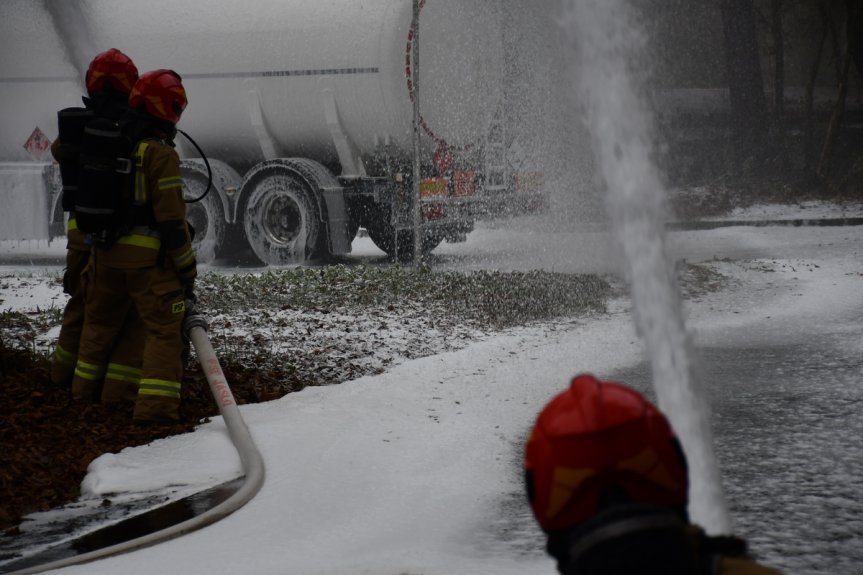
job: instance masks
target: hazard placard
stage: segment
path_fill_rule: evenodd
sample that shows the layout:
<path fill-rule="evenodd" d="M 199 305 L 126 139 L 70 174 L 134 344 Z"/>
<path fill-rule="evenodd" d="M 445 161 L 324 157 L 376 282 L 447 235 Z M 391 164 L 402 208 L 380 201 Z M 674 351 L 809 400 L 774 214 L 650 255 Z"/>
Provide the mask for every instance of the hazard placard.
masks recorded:
<path fill-rule="evenodd" d="M 425 178 L 420 181 L 420 194 L 421 198 L 438 197 L 446 197 L 448 193 L 448 180 L 445 178 L 440 177 L 436 178 Z"/>
<path fill-rule="evenodd" d="M 41 129 L 37 126 L 31 134 L 23 146 L 37 162 L 44 160 L 51 145 L 51 142 Z"/>

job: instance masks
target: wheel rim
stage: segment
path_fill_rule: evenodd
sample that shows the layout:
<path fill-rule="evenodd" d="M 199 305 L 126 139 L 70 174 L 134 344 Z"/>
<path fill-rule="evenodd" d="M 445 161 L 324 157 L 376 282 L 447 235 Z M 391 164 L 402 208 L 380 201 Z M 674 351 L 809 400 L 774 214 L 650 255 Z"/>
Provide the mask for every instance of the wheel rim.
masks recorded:
<path fill-rule="evenodd" d="M 321 232 L 314 205 L 313 192 L 300 176 L 290 173 L 267 174 L 244 184 L 249 193 L 248 197 L 243 203 L 245 236 L 250 246 L 260 260 L 270 265 L 285 265 L 302 262 L 309 258 L 319 241 Z"/>
<path fill-rule="evenodd" d="M 303 210 L 292 193 L 288 192 L 276 192 L 264 202 L 263 216 L 261 220 L 262 227 L 261 231 L 271 244 L 281 246 L 289 246 L 296 242 L 301 235 L 304 228 Z"/>

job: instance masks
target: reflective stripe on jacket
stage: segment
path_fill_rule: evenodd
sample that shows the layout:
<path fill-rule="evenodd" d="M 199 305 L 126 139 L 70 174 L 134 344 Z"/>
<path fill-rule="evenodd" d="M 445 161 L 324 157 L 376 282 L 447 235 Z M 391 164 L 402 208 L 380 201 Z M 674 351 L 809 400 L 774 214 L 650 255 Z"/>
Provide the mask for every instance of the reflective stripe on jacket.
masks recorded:
<path fill-rule="evenodd" d="M 136 207 L 146 206 L 152 217 L 152 226 L 138 225 L 127 234 L 121 237 L 108 249 L 99 249 L 97 257 L 102 265 L 118 269 L 130 269 L 150 267 L 158 265 L 160 250 L 164 249 L 176 260 L 175 252 L 180 251 L 190 254 L 185 258 L 185 264 L 195 266 L 190 237 L 185 227 L 186 209 L 183 197 L 179 158 L 174 148 L 158 140 L 144 140 L 137 145 L 135 153 L 135 187 L 133 201 Z M 176 239 L 166 241 L 161 230 L 163 224 L 179 221 L 182 225 L 179 249 L 169 244 Z"/>

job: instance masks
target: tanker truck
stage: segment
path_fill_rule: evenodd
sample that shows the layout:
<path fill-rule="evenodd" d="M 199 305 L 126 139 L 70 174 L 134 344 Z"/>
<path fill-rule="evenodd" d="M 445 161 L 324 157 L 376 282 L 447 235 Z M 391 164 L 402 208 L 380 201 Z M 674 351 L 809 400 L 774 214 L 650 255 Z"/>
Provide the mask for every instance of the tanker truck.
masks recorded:
<path fill-rule="evenodd" d="M 199 197 L 212 181 L 211 191 L 199 202 L 188 204 L 189 219 L 197 231 L 195 243 L 202 262 L 246 244 L 263 263 L 277 265 L 348 253 L 359 228 L 364 228 L 373 242 L 388 255 L 411 255 L 416 240 L 427 253 L 443 241 L 464 241 L 478 218 L 515 208 L 541 205 L 543 173 L 524 159 L 526 144 L 509 133 L 507 97 L 507 6 L 501 0 L 425 0 L 421 3 L 417 51 L 412 26 L 412 0 L 216 0 L 205 2 L 174 0 L 83 0 L 79 2 L 5 0 L 0 7 L 0 38 L 4 55 L 0 65 L 0 193 L 8 207 L 0 239 L 22 238 L 21 226 L 33 226 L 30 235 L 62 236 L 64 217 L 59 203 L 57 171 L 44 151 L 57 132 L 56 110 L 80 104 L 83 73 L 92 56 L 114 46 L 132 57 L 141 72 L 168 67 L 180 73 L 190 102 L 178 126 L 194 138 L 208 162 L 179 135 L 177 141 L 188 200 Z M 420 181 L 416 198 L 412 169 L 419 150 Z M 418 87 L 410 76 L 415 52 L 418 56 Z M 417 230 L 414 208 L 418 200 L 421 219 Z M 413 133 L 418 124 L 418 147 Z"/>

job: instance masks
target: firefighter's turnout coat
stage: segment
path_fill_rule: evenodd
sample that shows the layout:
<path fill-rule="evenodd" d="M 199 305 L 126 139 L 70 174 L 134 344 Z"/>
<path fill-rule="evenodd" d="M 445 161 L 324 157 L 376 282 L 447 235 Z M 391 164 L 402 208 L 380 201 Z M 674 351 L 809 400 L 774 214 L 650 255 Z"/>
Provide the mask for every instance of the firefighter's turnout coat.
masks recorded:
<path fill-rule="evenodd" d="M 145 337 L 140 382 L 133 419 L 144 421 L 178 419 L 183 366 L 181 356 L 183 346 L 181 328 L 185 310 L 184 296 L 197 274 L 196 262 L 187 225 L 179 158 L 173 147 L 160 140 L 148 139 L 139 142 L 135 149 L 134 224 L 129 232 L 121 236 L 109 247 L 95 247 L 85 278 L 86 320 L 73 382 L 73 390 L 103 376 L 107 369 L 108 352 L 122 329 L 122 320 L 130 308 L 136 308 L 145 327 Z"/>

